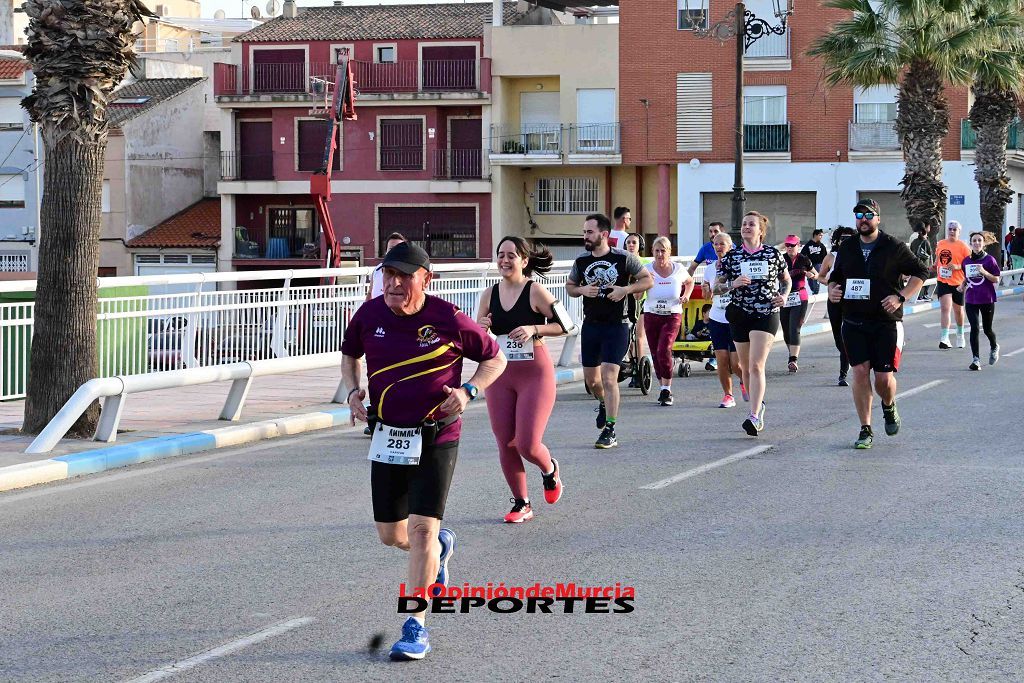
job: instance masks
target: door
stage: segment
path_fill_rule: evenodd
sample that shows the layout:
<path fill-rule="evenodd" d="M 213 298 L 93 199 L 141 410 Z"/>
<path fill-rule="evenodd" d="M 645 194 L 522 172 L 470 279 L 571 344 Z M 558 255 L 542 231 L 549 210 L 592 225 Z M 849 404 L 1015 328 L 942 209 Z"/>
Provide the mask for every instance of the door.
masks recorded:
<path fill-rule="evenodd" d="M 438 46 L 422 48 L 422 89 L 436 91 L 463 91 L 476 89 L 476 46 Z"/>
<path fill-rule="evenodd" d="M 430 206 L 406 206 L 401 207 L 379 207 L 378 212 L 378 240 L 382 245 L 391 232 L 400 232 L 410 241 L 425 249 L 432 258 L 463 259 L 477 258 L 477 206 L 446 207 Z"/>
<path fill-rule="evenodd" d="M 238 177 L 243 180 L 273 180 L 272 129 L 272 123 L 268 121 L 249 122 L 241 121 L 239 125 Z"/>
<path fill-rule="evenodd" d="M 521 144 L 525 146 L 527 152 L 545 152 L 556 153 L 560 151 L 560 106 L 559 102 L 560 92 L 542 92 L 520 93 L 520 118 L 522 138 Z"/>
<path fill-rule="evenodd" d="M 301 49 L 275 49 L 273 50 L 256 50 L 252 52 L 253 74 L 253 92 L 259 93 L 264 92 L 282 93 L 287 92 L 306 92 L 306 52 Z"/>
<path fill-rule="evenodd" d="M 449 119 L 450 134 L 447 165 L 445 177 L 457 179 L 482 178 L 482 119 Z"/>

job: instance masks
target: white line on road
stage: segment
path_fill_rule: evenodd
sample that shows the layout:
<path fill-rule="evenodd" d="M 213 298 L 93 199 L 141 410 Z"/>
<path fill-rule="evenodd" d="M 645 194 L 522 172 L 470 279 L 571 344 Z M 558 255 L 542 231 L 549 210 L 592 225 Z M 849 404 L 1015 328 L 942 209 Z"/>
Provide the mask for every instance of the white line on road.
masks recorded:
<path fill-rule="evenodd" d="M 1022 348 L 1017 350 L 1003 355 L 1004 359 L 1006 357 L 1012 357 L 1024 352 L 1024 348 Z"/>
<path fill-rule="evenodd" d="M 268 639 L 307 625 L 316 620 L 310 617 L 292 619 L 270 626 L 250 635 L 227 643 L 189 658 L 160 668 L 136 678 L 131 679 L 126 683 L 153 683 L 194 668 L 214 659 L 220 658 Z"/>
<path fill-rule="evenodd" d="M 925 328 L 934 328 L 939 327 L 941 323 L 928 323 L 921 325 Z"/>
<path fill-rule="evenodd" d="M 657 490 L 686 479 L 739 460 L 759 454 L 772 449 L 773 445 L 763 445 L 743 451 L 692 469 L 662 480 L 646 485 L 640 487 L 641 489 L 650 490 Z"/>
<path fill-rule="evenodd" d="M 907 398 L 945 383 L 948 380 L 943 379 L 939 380 L 935 380 L 897 394 L 895 399 L 900 399 Z"/>

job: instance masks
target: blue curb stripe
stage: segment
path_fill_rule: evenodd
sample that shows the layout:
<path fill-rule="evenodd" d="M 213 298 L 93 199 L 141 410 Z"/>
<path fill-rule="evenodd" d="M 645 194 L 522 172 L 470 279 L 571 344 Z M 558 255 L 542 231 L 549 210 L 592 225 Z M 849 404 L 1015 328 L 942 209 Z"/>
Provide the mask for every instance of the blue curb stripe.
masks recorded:
<path fill-rule="evenodd" d="M 61 456 L 51 459 L 66 463 L 68 469 L 67 476 L 71 477 L 100 472 L 110 469 L 180 455 L 195 453 L 216 448 L 216 439 L 213 434 L 198 432 L 153 438 L 131 444 L 98 449 L 91 451 Z"/>

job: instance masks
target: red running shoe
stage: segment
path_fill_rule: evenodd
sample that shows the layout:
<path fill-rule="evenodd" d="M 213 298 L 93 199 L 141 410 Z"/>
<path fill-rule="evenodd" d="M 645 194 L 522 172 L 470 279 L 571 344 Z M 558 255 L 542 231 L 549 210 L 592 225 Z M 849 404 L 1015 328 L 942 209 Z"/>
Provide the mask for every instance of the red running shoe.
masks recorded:
<path fill-rule="evenodd" d="M 510 498 L 513 505 L 512 510 L 504 516 L 504 523 L 523 523 L 533 518 L 532 508 L 527 501 L 514 498 Z"/>
<path fill-rule="evenodd" d="M 545 499 L 548 504 L 553 504 L 558 502 L 562 495 L 564 488 L 560 479 L 560 472 L 558 464 L 556 460 L 552 457 L 552 462 L 554 466 L 554 471 L 549 475 L 542 474 Z"/>

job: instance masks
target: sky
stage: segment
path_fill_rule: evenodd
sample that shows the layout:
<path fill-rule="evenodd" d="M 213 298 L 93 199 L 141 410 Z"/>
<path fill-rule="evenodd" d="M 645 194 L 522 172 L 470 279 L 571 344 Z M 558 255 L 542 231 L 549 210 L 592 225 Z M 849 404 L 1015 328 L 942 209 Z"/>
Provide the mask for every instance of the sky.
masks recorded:
<path fill-rule="evenodd" d="M 249 18 L 251 9 L 254 5 L 259 8 L 261 13 L 266 17 L 267 0 L 200 0 L 202 17 L 212 18 L 217 9 L 223 9 L 228 17 L 234 18 L 243 17 Z M 377 0 L 344 0 L 346 5 L 406 4 L 423 4 L 426 0 L 388 0 L 384 3 Z M 323 6 L 333 4 L 331 0 L 298 0 L 298 6 Z M 460 2 L 462 0 L 429 0 L 430 2 L 439 4 L 453 1 Z M 284 0 L 277 0 L 279 7 Z"/>

